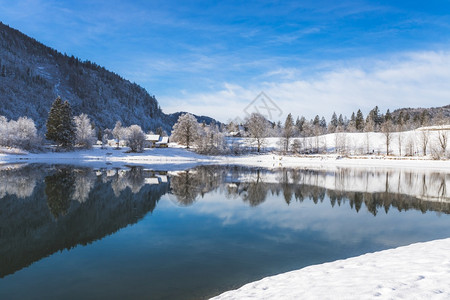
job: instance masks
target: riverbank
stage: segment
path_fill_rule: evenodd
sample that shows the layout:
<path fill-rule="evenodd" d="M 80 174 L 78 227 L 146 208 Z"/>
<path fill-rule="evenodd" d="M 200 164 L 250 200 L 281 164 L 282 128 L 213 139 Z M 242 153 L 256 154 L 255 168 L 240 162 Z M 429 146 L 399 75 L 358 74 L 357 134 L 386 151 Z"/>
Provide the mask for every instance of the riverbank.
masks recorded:
<path fill-rule="evenodd" d="M 442 239 L 423 243 L 419 243 L 397 248 L 363 255 L 356 257 L 308 267 L 298 270 L 265 278 L 261 280 L 247 284 L 236 290 L 226 292 L 212 299 L 218 300 L 251 299 L 402 299 L 450 299 L 450 239 Z"/>
<path fill-rule="evenodd" d="M 213 156 L 201 155 L 180 147 L 146 149 L 143 153 L 128 153 L 126 148 L 119 149 L 94 147 L 94 149 L 65 152 L 53 152 L 31 153 L 13 149 L 0 149 L 0 164 L 11 163 L 30 163 L 71 164 L 97 166 L 107 164 L 116 166 L 131 165 L 153 166 L 174 165 L 190 167 L 201 164 L 240 165 L 246 166 L 261 167 L 269 169 L 286 168 L 300 168 L 323 169 L 329 170 L 346 167 L 375 167 L 398 169 L 410 169 L 415 170 L 420 169 L 433 171 L 450 172 L 450 160 L 433 160 L 429 157 L 406 157 L 375 155 L 363 155 L 343 157 L 335 154 L 317 155 L 281 155 L 276 152 L 268 152 L 260 154 L 256 154 Z"/>

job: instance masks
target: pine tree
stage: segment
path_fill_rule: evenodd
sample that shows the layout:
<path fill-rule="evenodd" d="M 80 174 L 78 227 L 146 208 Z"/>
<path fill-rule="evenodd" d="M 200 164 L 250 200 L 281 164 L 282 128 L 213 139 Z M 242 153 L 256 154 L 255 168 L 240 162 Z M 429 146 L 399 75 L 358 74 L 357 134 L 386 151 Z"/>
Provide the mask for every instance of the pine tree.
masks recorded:
<path fill-rule="evenodd" d="M 59 95 L 55 100 L 50 110 L 48 119 L 46 124 L 47 130 L 46 134 L 46 138 L 55 142 L 60 146 L 67 149 L 72 147 L 74 143 L 75 139 L 75 126 L 73 122 L 72 113 L 70 105 L 67 101 L 63 102 Z"/>
<path fill-rule="evenodd" d="M 342 114 L 340 114 L 338 120 L 338 126 L 343 127 L 345 124 L 345 122 Z"/>
<path fill-rule="evenodd" d="M 354 132 L 356 129 L 356 116 L 354 112 L 353 112 L 351 116 L 350 120 L 347 126 L 347 131 L 352 132 Z"/>
<path fill-rule="evenodd" d="M 392 116 L 389 109 L 388 109 L 384 117 L 385 122 L 390 121 L 392 121 Z"/>
<path fill-rule="evenodd" d="M 360 109 L 358 109 L 356 116 L 355 122 L 355 126 L 357 131 L 362 131 L 364 128 L 364 118 L 362 113 Z"/>
<path fill-rule="evenodd" d="M 316 115 L 314 119 L 312 120 L 312 124 L 316 135 L 319 135 L 320 123 L 320 119 L 319 115 Z"/>
<path fill-rule="evenodd" d="M 338 120 L 337 116 L 335 112 L 334 111 L 330 121 L 328 128 L 328 132 L 330 133 L 334 133 L 335 132 L 337 127 L 338 127 Z"/>
<path fill-rule="evenodd" d="M 378 106 L 375 106 L 374 109 L 371 110 L 369 114 L 371 114 L 371 117 L 374 122 L 376 127 L 379 127 L 381 125 L 382 121 L 379 110 Z"/>
<path fill-rule="evenodd" d="M 304 125 L 306 121 L 305 117 L 302 116 L 301 118 L 297 118 L 296 124 L 295 124 L 299 133 L 303 135 L 304 131 Z"/>

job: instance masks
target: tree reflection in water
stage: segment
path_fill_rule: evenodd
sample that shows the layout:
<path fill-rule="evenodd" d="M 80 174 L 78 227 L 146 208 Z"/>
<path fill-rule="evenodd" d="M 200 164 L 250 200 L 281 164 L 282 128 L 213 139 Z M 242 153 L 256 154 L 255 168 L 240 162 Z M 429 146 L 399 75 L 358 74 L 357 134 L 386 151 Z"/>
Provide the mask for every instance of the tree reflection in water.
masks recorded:
<path fill-rule="evenodd" d="M 235 166 L 203 166 L 176 173 L 163 181 L 166 173 L 147 170 L 140 167 L 133 167 L 126 169 L 96 169 L 68 166 L 31 165 L 22 167 L 9 165 L 0 170 L 0 277 L 10 274 L 56 251 L 71 248 L 79 244 L 86 244 L 109 235 L 126 226 L 137 222 L 154 209 L 161 196 L 169 192 L 175 196 L 177 202 L 183 206 L 191 205 L 208 193 L 217 191 L 227 199 L 240 199 L 253 207 L 262 205 L 269 195 L 280 195 L 282 205 L 300 203 L 309 199 L 316 203 L 328 200 L 332 207 L 346 205 L 358 212 L 365 209 L 375 216 L 383 210 L 386 214 L 393 208 L 401 211 L 406 210 L 433 211 L 450 214 L 450 199 L 446 187 L 450 180 L 450 174 L 421 171 L 391 171 L 376 169 L 368 170 L 343 168 L 330 171 L 295 169 L 270 170 Z"/>
<path fill-rule="evenodd" d="M 426 173 L 402 171 L 382 170 L 368 171 L 360 169 L 348 169 L 344 168 L 333 171 L 324 171 L 297 169 L 281 169 L 273 171 L 255 168 L 232 166 L 201 166 L 190 170 L 181 172 L 171 178 L 171 191 L 176 197 L 178 202 L 185 206 L 193 204 L 202 194 L 218 189 L 227 198 L 239 198 L 253 206 L 257 206 L 264 202 L 268 194 L 282 195 L 286 203 L 290 204 L 293 200 L 302 202 L 306 199 L 310 199 L 315 203 L 323 202 L 327 197 L 332 207 L 341 205 L 348 202 L 349 206 L 358 213 L 364 204 L 367 210 L 374 215 L 378 214 L 380 210 L 389 211 L 390 207 L 394 207 L 400 211 L 414 209 L 424 212 L 428 210 L 449 213 L 450 198 L 445 187 L 450 180 L 449 174 L 441 173 Z"/>
<path fill-rule="evenodd" d="M 0 191 L 6 191 L 0 198 L 0 278 L 16 271 L 59 250 L 72 248 L 79 244 L 84 245 L 113 233 L 122 228 L 139 221 L 149 212 L 153 211 L 158 201 L 168 190 L 168 182 L 160 182 L 153 172 L 146 172 L 141 168 L 137 167 L 126 170 L 120 180 L 124 188 L 119 192 L 113 188 L 117 180 L 116 176 L 108 176 L 110 170 L 94 170 L 87 168 L 68 166 L 31 165 L 18 168 L 11 167 L 0 170 L 0 178 L 8 178 L 4 181 L 0 181 Z M 23 189 L 26 182 L 32 187 L 26 189 L 29 196 L 24 197 Z M 150 177 L 153 184 L 145 184 L 145 179 Z M 18 179 L 21 184 L 9 185 Z"/>
<path fill-rule="evenodd" d="M 50 211 L 57 220 L 59 216 L 66 214 L 68 209 L 69 209 L 71 197 L 74 189 L 75 177 L 72 170 L 67 168 L 58 169 L 54 174 L 45 177 L 45 193 L 47 197 L 47 203 Z"/>

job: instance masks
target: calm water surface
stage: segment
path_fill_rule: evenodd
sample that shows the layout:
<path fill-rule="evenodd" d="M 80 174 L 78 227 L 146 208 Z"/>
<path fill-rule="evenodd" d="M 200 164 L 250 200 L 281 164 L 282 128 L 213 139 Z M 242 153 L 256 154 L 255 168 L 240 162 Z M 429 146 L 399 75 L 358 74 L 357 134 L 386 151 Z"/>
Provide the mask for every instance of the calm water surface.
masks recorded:
<path fill-rule="evenodd" d="M 26 166 L 9 165 L 0 169 L 0 299 L 124 299 L 203 299 L 267 276 L 311 265 L 417 242 L 450 237 L 450 197 L 447 193 L 450 175 L 441 173 L 347 169 L 333 171 L 289 170 L 271 171 L 253 168 L 208 166 L 177 172 L 132 167 L 125 169 L 97 169 L 69 166 L 30 165 Z"/>

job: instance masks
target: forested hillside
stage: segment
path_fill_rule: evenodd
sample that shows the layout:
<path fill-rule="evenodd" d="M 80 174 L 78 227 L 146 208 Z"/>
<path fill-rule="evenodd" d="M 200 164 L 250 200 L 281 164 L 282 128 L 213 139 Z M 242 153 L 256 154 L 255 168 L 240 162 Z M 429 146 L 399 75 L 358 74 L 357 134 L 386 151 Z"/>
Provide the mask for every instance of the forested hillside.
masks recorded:
<path fill-rule="evenodd" d="M 89 61 L 81 61 L 75 57 L 65 55 L 43 44 L 0 22 L 0 114 L 9 119 L 16 119 L 21 116 L 26 116 L 34 120 L 38 129 L 43 129 L 51 104 L 58 95 L 71 104 L 74 115 L 86 113 L 99 128 L 113 128 L 116 121 L 120 121 L 125 125 L 138 124 L 146 131 L 161 127 L 169 132 L 177 119 L 175 115 L 167 115 L 162 112 L 155 97 L 151 95 L 143 88 L 96 64 Z M 210 118 L 199 118 L 200 122 L 204 120 L 209 124 Z"/>

